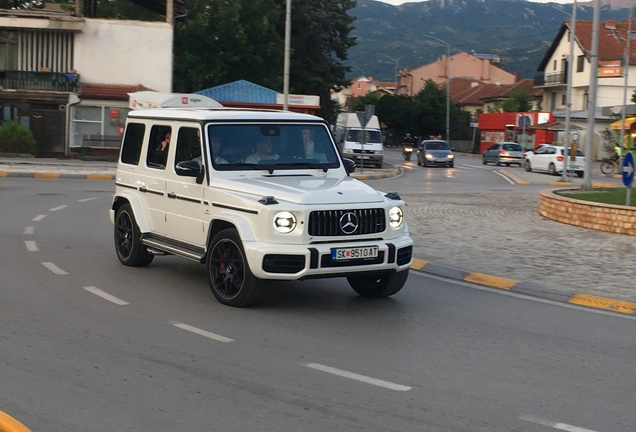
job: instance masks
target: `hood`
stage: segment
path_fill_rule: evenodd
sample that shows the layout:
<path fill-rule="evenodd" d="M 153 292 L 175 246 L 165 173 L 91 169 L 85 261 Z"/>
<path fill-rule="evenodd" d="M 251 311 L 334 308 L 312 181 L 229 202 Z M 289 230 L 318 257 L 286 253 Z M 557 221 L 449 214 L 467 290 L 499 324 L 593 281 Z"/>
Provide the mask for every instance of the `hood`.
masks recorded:
<path fill-rule="evenodd" d="M 382 194 L 364 183 L 350 177 L 342 179 L 328 177 L 306 176 L 286 176 L 267 176 L 237 179 L 224 181 L 224 187 L 232 191 L 261 197 L 266 196 L 273 196 L 280 201 L 285 201 L 297 204 L 312 204 L 373 203 L 383 202 L 384 198 Z"/>

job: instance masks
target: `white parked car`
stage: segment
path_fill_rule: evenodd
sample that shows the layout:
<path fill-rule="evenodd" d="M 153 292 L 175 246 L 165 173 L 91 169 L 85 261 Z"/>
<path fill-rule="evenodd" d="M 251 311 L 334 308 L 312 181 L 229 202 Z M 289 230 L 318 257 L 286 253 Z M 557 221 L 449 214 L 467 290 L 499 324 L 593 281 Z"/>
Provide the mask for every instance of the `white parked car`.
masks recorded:
<path fill-rule="evenodd" d="M 564 147 L 550 144 L 546 144 L 537 149 L 533 152 L 527 152 L 524 158 L 524 167 L 526 171 L 542 171 L 547 172 L 553 175 L 558 175 L 563 171 L 564 163 Z M 585 159 L 584 155 L 578 148 L 576 152 L 576 157 L 574 161 L 568 159 L 568 170 L 576 173 L 578 177 L 583 177 L 584 173 Z"/>
<path fill-rule="evenodd" d="M 220 303 L 239 307 L 253 305 L 263 297 L 268 280 L 295 280 L 343 276 L 359 295 L 376 298 L 390 296 L 398 292 L 407 281 L 413 246 L 404 215 L 405 204 L 395 192 L 382 193 L 348 175 L 355 169 L 353 161 L 341 158 L 325 121 L 315 116 L 279 111 L 227 109 L 161 109 L 131 111 L 128 115 L 116 176 L 116 188 L 110 214 L 114 227 L 115 250 L 121 263 L 128 266 L 148 266 L 156 255 L 177 255 L 206 264 L 210 287 Z"/>

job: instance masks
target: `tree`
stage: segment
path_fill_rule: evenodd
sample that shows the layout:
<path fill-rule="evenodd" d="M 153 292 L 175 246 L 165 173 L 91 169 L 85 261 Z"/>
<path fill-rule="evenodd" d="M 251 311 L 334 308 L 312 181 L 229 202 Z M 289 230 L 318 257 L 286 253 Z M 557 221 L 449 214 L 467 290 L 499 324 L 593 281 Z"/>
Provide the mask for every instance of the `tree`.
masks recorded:
<path fill-rule="evenodd" d="M 503 101 L 501 107 L 504 112 L 526 112 L 532 110 L 532 104 L 531 97 L 527 89 L 522 88 L 512 91 L 508 100 Z"/>
<path fill-rule="evenodd" d="M 377 92 L 373 92 L 361 97 L 355 99 L 352 109 L 354 111 L 365 111 L 365 105 L 377 105 L 380 98 L 380 96 Z"/>
<path fill-rule="evenodd" d="M 381 122 L 385 123 L 389 131 L 396 137 L 400 137 L 412 131 L 413 123 L 412 119 L 413 115 L 414 102 L 412 98 L 403 95 L 391 96 L 387 95 L 379 99 L 376 105 L 376 114 Z"/>
<path fill-rule="evenodd" d="M 348 57 L 348 51 L 355 43 L 355 39 L 350 36 L 355 18 L 347 13 L 356 6 L 356 0 L 294 0 L 292 6 L 290 76 L 290 93 L 311 94 L 320 96 L 321 108 L 317 114 L 332 122 L 335 103 L 330 97 L 330 90 L 333 86 L 348 85 L 345 75 L 350 69 L 342 64 Z M 285 0 L 275 0 L 282 15 L 278 20 L 279 34 L 284 36 L 285 12 Z"/>
<path fill-rule="evenodd" d="M 417 134 L 421 136 L 437 135 L 445 133 L 446 117 L 446 91 L 441 89 L 435 82 L 429 79 L 426 82 L 423 88 L 414 98 L 415 103 L 414 112 L 414 128 Z"/>
<path fill-rule="evenodd" d="M 277 25 L 281 13 L 275 0 L 236 0 L 229 2 L 222 0 L 191 0 L 188 4 L 188 21 L 178 26 L 175 37 L 174 63 L 175 67 L 175 88 L 184 92 L 192 92 L 238 80 L 243 79 L 280 91 L 282 90 L 283 52 L 284 42 Z"/>

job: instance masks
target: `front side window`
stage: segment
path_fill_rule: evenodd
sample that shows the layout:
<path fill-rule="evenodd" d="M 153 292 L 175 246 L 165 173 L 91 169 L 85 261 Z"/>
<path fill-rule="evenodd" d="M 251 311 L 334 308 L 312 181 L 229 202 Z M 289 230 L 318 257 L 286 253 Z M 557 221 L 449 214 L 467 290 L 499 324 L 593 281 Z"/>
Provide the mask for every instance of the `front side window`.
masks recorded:
<path fill-rule="evenodd" d="M 315 168 L 322 169 L 337 168 L 341 165 L 338 156 L 331 140 L 329 132 L 323 124 L 294 124 L 264 123 L 262 124 L 208 124 L 207 129 L 208 146 L 215 169 L 220 170 L 284 170 L 304 168 Z"/>

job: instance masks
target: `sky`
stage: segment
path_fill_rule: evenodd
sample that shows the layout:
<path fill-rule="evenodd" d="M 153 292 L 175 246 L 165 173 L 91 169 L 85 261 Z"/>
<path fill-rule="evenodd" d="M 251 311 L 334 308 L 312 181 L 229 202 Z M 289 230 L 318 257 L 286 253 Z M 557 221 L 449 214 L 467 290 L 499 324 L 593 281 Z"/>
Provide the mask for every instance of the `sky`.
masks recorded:
<path fill-rule="evenodd" d="M 381 1 L 381 2 L 393 5 L 400 5 L 404 3 L 418 2 L 418 0 L 377 0 L 375 1 Z M 571 4 L 574 2 L 571 0 L 528 0 L 533 2 L 542 3 L 547 3 L 549 2 L 554 3 L 567 4 Z M 425 1 L 423 0 L 419 0 L 420 1 Z"/>

